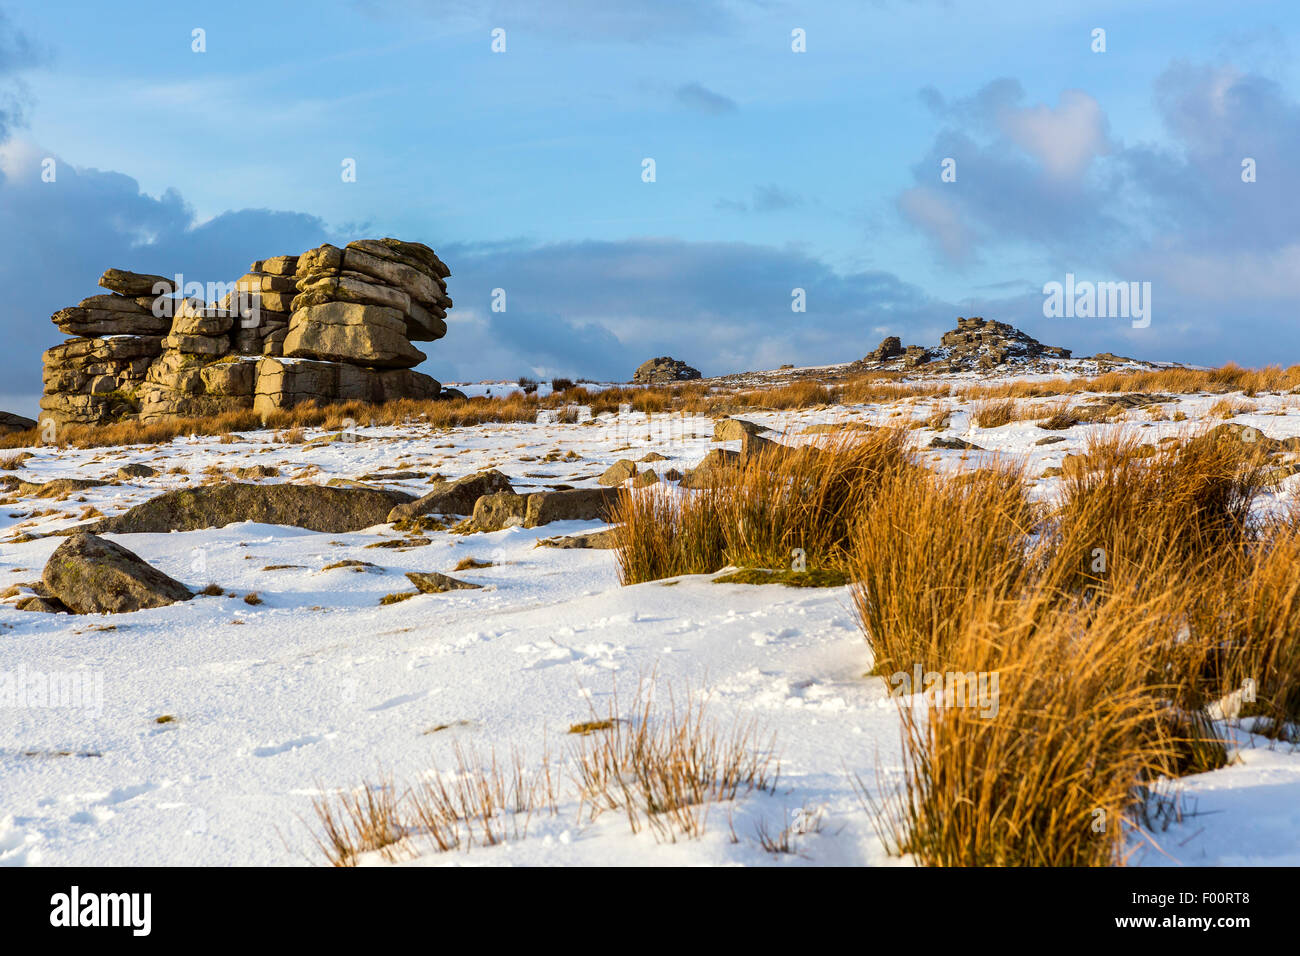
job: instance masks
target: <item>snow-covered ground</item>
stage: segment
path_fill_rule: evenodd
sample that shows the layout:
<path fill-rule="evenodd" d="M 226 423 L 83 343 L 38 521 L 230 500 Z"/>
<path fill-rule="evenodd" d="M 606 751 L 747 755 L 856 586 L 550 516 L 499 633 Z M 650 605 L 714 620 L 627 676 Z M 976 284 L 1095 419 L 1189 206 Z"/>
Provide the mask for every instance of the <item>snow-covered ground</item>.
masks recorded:
<path fill-rule="evenodd" d="M 711 811 L 704 837 L 660 843 L 647 831 L 634 835 L 622 815 L 582 816 L 568 786 L 557 815 L 534 814 L 526 835 L 501 845 L 440 854 L 423 847 L 416 864 L 891 864 L 850 779 L 888 787 L 901 767 L 897 710 L 883 679 L 865 676 L 872 663 L 846 590 L 717 584 L 702 576 L 620 587 L 612 551 L 535 548 L 537 539 L 602 527 L 588 521 L 463 536 L 433 531 L 430 545 L 404 550 L 366 546 L 401 536 L 388 525 L 342 535 L 245 523 L 210 531 L 113 537 L 157 567 L 197 589 L 213 581 L 234 594 L 117 616 L 45 615 L 0 605 L 0 676 L 89 675 L 90 699 L 65 707 L 0 705 L 0 864 L 284 864 L 324 862 L 312 841 L 312 799 L 385 776 L 412 783 L 431 767 L 450 768 L 455 743 L 504 755 L 517 746 L 533 761 L 574 747 L 569 725 L 605 714 L 616 686 L 622 699 L 653 673 L 659 688 L 708 690 L 714 718 L 752 719 L 774 734 L 782 768 L 776 793 L 753 793 Z M 267 431 L 229 442 L 194 438 L 151 448 L 35 450 L 16 475 L 27 481 L 110 476 L 129 461 L 151 465 L 160 475 L 90 488 L 63 501 L 13 497 L 0 515 L 0 587 L 36 580 L 60 538 L 11 539 L 70 527 L 89 506 L 111 516 L 162 491 L 202 482 L 207 468 L 277 467 L 281 480 L 359 479 L 421 493 L 433 473 L 456 478 L 491 466 L 504 471 L 521 493 L 561 483 L 587 487 L 614 461 L 658 451 L 657 472 L 691 466 L 711 448 L 712 421 L 678 415 L 624 414 L 570 424 L 547 422 L 436 431 L 421 425 L 358 429 L 356 441 L 290 443 Z M 1300 864 L 1300 754 L 1236 728 L 1236 762 L 1221 770 L 1181 781 L 1189 814 L 1137 854 L 1144 864 Z M 1026 458 L 1034 475 L 1080 450 L 1085 436 L 1128 427 L 1150 442 L 1187 431 L 1222 396 L 1188 396 L 1165 408 L 1185 412 L 1187 421 L 1152 421 L 1138 408 L 1120 422 L 1047 433 L 1028 420 L 989 430 L 971 425 L 969 403 L 941 400 L 953 413 L 947 432 L 997 454 Z M 896 424 L 929 416 L 937 402 L 925 399 L 893 404 L 745 415 L 794 439 L 809 425 L 840 420 Z M 450 571 L 467 556 L 492 564 L 455 575 L 484 587 L 379 605 L 381 596 L 411 589 L 405 571 Z M 1300 435 L 1295 396 L 1251 398 L 1257 411 L 1234 418 L 1277 438 Z M 756 837 L 798 818 L 819 820 L 818 830 L 798 837 L 795 854 L 767 854 Z M 983 453 L 927 449 L 925 455 L 950 465 Z M 375 569 L 322 569 L 344 559 L 372 562 Z M 1263 508 L 1290 499 L 1294 477 Z M 1055 479 L 1042 478 L 1035 493 L 1050 495 Z M 1044 447 L 1034 443 L 1049 433 L 1066 439 Z M 383 470 L 422 476 L 386 481 Z M 917 429 L 921 446 L 935 433 Z"/>

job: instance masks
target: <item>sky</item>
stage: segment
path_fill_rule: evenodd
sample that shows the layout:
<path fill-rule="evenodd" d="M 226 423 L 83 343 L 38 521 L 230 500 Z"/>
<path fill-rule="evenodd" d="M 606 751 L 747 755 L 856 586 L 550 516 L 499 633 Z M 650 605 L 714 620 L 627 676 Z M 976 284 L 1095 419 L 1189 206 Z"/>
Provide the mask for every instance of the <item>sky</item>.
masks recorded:
<path fill-rule="evenodd" d="M 449 331 L 420 369 L 445 382 L 555 375 L 624 381 L 648 357 L 670 354 L 711 375 L 754 368 L 853 361 L 888 335 L 930 345 L 963 314 L 1008 321 L 1052 345 L 1205 365 L 1300 362 L 1300 96 L 1291 54 L 1300 38 L 1300 9 L 1293 3 L 912 0 L 799 4 L 773 0 L 568 0 L 564 3 L 382 0 L 205 4 L 0 1 L 0 282 L 9 347 L 0 352 L 0 403 L 40 393 L 40 352 L 63 340 L 49 314 L 94 293 L 106 267 L 229 282 L 257 259 L 384 234 L 429 243 L 451 267 Z M 1150 284 L 1150 318 L 1045 316 L 1044 286 L 1066 279 Z M 493 289 L 505 289 L 505 311 L 493 311 Z"/>

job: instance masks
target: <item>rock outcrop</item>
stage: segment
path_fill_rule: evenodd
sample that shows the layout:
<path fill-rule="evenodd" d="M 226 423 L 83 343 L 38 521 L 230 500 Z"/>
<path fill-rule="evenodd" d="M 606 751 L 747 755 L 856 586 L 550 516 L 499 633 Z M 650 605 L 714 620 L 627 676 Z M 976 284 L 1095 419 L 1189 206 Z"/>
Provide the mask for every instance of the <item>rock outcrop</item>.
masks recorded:
<path fill-rule="evenodd" d="M 443 391 L 435 379 L 411 369 L 427 357 L 411 343 L 437 340 L 446 334 L 446 315 L 453 302 L 446 294 L 447 267 L 428 246 L 388 238 L 352 241 L 345 249 L 326 244 L 297 256 L 278 256 L 252 263 L 247 274 L 224 286 L 212 303 L 178 295 L 176 280 L 110 268 L 99 280 L 108 293 L 93 296 L 52 316 L 53 324 L 73 338 L 45 352 L 43 412 L 58 422 L 94 424 L 138 418 L 146 422 L 251 409 L 263 414 L 309 401 L 321 403 L 354 400 L 377 403 L 403 398 L 436 399 Z"/>
<path fill-rule="evenodd" d="M 649 359 L 636 369 L 632 381 L 637 384 L 661 384 L 698 379 L 702 377 L 699 371 L 683 362 L 666 356 Z"/>
<path fill-rule="evenodd" d="M 37 427 L 38 423 L 31 419 L 13 413 L 0 411 L 0 435 L 9 434 L 14 432 L 25 431 Z"/>
<path fill-rule="evenodd" d="M 1008 324 L 976 317 L 958 319 L 957 327 L 943 335 L 937 348 L 914 345 L 903 347 L 897 336 L 886 337 L 877 347 L 854 366 L 924 367 L 932 371 L 990 370 L 1009 363 L 1024 363 L 1053 358 L 1070 358 L 1071 350 L 1046 345 Z"/>

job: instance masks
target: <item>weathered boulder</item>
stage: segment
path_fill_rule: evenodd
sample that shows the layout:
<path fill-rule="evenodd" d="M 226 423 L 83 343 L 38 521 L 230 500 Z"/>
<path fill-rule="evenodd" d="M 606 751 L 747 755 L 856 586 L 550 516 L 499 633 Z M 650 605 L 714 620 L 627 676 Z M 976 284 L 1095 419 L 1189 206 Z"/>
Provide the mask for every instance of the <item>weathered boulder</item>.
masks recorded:
<path fill-rule="evenodd" d="M 620 485 L 627 480 L 636 476 L 637 472 L 635 463 L 626 459 L 621 459 L 607 469 L 597 481 L 604 486 L 615 487 Z"/>
<path fill-rule="evenodd" d="M 693 489 L 713 487 L 723 483 L 727 476 L 742 459 L 741 453 L 727 449 L 713 449 L 679 481 L 682 487 Z"/>
<path fill-rule="evenodd" d="M 587 488 L 556 491 L 539 492 L 529 495 L 524 524 L 530 528 L 564 520 L 597 520 L 608 521 L 619 496 L 619 488 Z"/>
<path fill-rule="evenodd" d="M 44 570 L 43 584 L 58 601 L 76 614 L 105 613 L 123 613 L 146 608 L 159 607 L 190 599 L 193 595 L 187 587 L 146 563 L 135 554 L 115 543 L 92 534 L 79 533 L 71 536 L 53 552 Z"/>
<path fill-rule="evenodd" d="M 450 577 L 444 574 L 436 572 L 409 572 L 405 575 L 421 593 L 432 594 L 461 589 L 478 589 L 483 586 Z"/>
<path fill-rule="evenodd" d="M 402 311 L 380 306 L 333 301 L 306 307 L 294 312 L 284 346 L 284 354 L 289 357 L 336 361 L 386 368 L 410 368 L 424 361 L 427 356 L 412 345 L 406 335 L 406 325 Z"/>
<path fill-rule="evenodd" d="M 164 335 L 170 330 L 171 317 L 155 315 L 153 311 L 141 305 L 135 299 L 115 294 L 90 296 L 76 306 L 59 310 L 52 315 L 51 320 L 62 332 L 79 337 L 93 337 L 103 335 Z"/>
<path fill-rule="evenodd" d="M 457 527 L 458 530 L 484 532 L 495 531 L 524 524 L 531 495 L 519 495 L 511 490 L 498 492 L 479 497 L 475 503 L 471 518 Z"/>
<path fill-rule="evenodd" d="M 123 514 L 101 520 L 91 529 L 98 533 L 160 533 L 218 528 L 243 521 L 296 527 L 327 533 L 354 532 L 385 523 L 393 507 L 413 500 L 411 495 L 396 491 L 361 488 L 334 488 L 316 485 L 228 483 L 167 492 L 132 508 Z"/>
<path fill-rule="evenodd" d="M 702 378 L 700 371 L 683 362 L 668 356 L 663 356 L 648 360 L 636 369 L 633 378 L 633 383 L 644 384 L 661 384 Z"/>
<path fill-rule="evenodd" d="M 110 268 L 105 271 L 98 280 L 98 285 L 113 292 L 132 298 L 171 295 L 177 291 L 173 279 L 151 274 L 141 274 L 125 270 Z"/>
<path fill-rule="evenodd" d="M 755 435 L 770 429 L 752 422 L 733 418 L 725 418 L 715 421 L 712 441 L 721 441 L 742 440 L 747 435 Z"/>
<path fill-rule="evenodd" d="M 618 546 L 618 538 L 619 528 L 615 527 L 599 531 L 566 536 L 541 539 L 537 546 L 561 549 L 600 549 L 604 550 L 613 549 Z"/>
<path fill-rule="evenodd" d="M 387 517 L 390 522 L 431 514 L 472 515 L 479 497 L 504 492 L 513 492 L 507 476 L 494 469 L 448 481 L 440 481 L 425 495 L 414 501 L 396 506 Z"/>

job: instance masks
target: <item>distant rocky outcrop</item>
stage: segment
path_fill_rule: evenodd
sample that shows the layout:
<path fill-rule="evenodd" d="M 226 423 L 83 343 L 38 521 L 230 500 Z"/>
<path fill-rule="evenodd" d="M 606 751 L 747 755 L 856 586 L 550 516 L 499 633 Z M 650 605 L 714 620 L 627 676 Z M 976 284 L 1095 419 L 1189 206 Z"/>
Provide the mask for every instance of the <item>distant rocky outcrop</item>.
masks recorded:
<path fill-rule="evenodd" d="M 636 369 L 632 381 L 637 384 L 661 384 L 698 379 L 702 377 L 699 371 L 683 362 L 666 356 L 649 359 Z"/>
<path fill-rule="evenodd" d="M 98 280 L 107 291 L 54 314 L 52 322 L 73 338 L 45 352 L 43 413 L 59 422 L 94 424 L 137 418 L 145 422 L 250 409 L 265 413 L 310 401 L 325 403 L 354 400 L 377 403 L 401 398 L 438 399 L 442 388 L 435 379 L 411 369 L 427 357 L 411 342 L 437 340 L 446 334 L 448 268 L 431 249 L 421 244 L 387 238 L 357 240 L 342 248 L 327 244 L 297 256 L 277 256 L 256 262 L 213 303 L 178 296 L 174 279 L 110 268 Z"/>
<path fill-rule="evenodd" d="M 9 434 L 14 432 L 25 431 L 37 427 L 38 423 L 31 419 L 13 413 L 0 411 L 0 435 Z"/>
<path fill-rule="evenodd" d="M 855 365 L 862 366 L 898 365 L 905 368 L 923 367 L 935 371 L 958 371 L 970 369 L 993 369 L 1009 363 L 1023 363 L 1052 358 L 1070 359 L 1071 350 L 1046 345 L 1008 324 L 978 317 L 958 318 L 957 328 L 943 334 L 937 347 L 910 345 L 904 348 L 899 337 L 889 336 Z"/>

